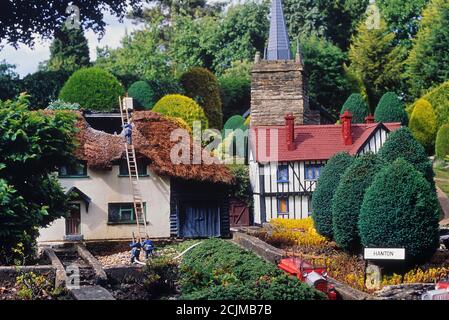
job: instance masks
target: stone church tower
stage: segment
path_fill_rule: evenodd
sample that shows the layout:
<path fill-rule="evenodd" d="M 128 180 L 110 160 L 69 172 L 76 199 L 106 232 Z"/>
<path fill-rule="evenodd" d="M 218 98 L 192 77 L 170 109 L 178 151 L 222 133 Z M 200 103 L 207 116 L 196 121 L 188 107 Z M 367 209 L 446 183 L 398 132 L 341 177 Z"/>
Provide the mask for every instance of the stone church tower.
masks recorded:
<path fill-rule="evenodd" d="M 295 59 L 291 59 L 290 44 L 282 8 L 281 0 L 272 0 L 270 12 L 270 27 L 268 45 L 264 59 L 260 59 L 260 54 L 256 54 L 255 62 L 252 69 L 251 98 L 251 126 L 270 125 L 284 125 L 286 113 L 295 115 L 295 124 L 320 124 L 320 116 L 319 112 L 309 108 L 309 102 L 306 90 L 306 82 L 303 65 L 300 53 L 297 52 Z"/>

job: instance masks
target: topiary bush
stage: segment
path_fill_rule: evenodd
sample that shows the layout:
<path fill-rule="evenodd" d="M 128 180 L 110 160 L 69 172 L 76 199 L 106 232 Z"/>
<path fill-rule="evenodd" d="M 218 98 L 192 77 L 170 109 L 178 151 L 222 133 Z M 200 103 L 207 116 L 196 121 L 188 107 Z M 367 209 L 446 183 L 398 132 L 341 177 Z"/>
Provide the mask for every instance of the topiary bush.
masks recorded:
<path fill-rule="evenodd" d="M 151 110 L 151 109 L 156 101 L 154 101 L 155 94 L 150 86 L 146 81 L 141 80 L 133 83 L 128 89 L 128 96 L 132 97 L 134 101 L 134 105 L 136 109 L 140 109 Z"/>
<path fill-rule="evenodd" d="M 436 157 L 442 160 L 448 155 L 449 155 L 449 124 L 443 124 L 438 131 L 435 144 L 435 151 Z"/>
<path fill-rule="evenodd" d="M 182 95 L 176 94 L 171 95 L 167 95 L 160 99 L 153 108 L 152 111 L 160 113 L 171 118 L 180 118 L 186 122 L 189 126 L 192 130 L 194 121 L 201 121 L 202 128 L 203 130 L 208 128 L 208 120 L 203 110 L 195 101 L 188 97 Z"/>
<path fill-rule="evenodd" d="M 222 104 L 223 118 L 227 119 L 235 114 L 243 114 L 250 108 L 251 94 L 251 82 L 250 78 L 242 77 L 232 77 L 228 76 L 219 78 L 220 91 Z"/>
<path fill-rule="evenodd" d="M 433 89 L 421 98 L 427 100 L 431 104 L 434 109 L 437 119 L 437 126 L 438 128 L 444 124 L 449 122 L 449 81 L 448 81 Z"/>
<path fill-rule="evenodd" d="M 364 247 L 405 248 L 407 262 L 422 262 L 431 257 L 439 245 L 439 228 L 438 223 L 439 217 L 438 200 L 435 192 L 421 174 L 412 165 L 403 159 L 398 159 L 391 164 L 383 168 L 376 176 L 372 184 L 366 192 L 361 209 L 359 225 L 361 240 Z"/>
<path fill-rule="evenodd" d="M 364 195 L 366 190 L 371 184 L 375 176 L 386 163 L 374 153 L 368 153 L 356 159 L 352 165 L 348 167 L 342 176 L 334 195 L 332 202 L 332 222 L 334 238 L 339 247 L 345 250 L 355 252 L 360 248 L 360 239 L 358 229 L 358 225 L 359 217 Z"/>
<path fill-rule="evenodd" d="M 432 155 L 435 149 L 435 142 L 437 127 L 436 116 L 433 109 L 431 104 L 427 101 L 423 99 L 419 99 L 416 103 L 411 116 L 409 124 L 409 127 L 415 139 L 423 145 L 428 155 Z"/>
<path fill-rule="evenodd" d="M 365 100 L 362 96 L 363 95 L 356 93 L 352 93 L 348 98 L 342 107 L 340 113 L 341 115 L 347 110 L 352 113 L 353 117 L 351 122 L 354 123 L 363 123 L 365 122 L 365 118 L 369 115 L 369 109 L 367 104 Z"/>
<path fill-rule="evenodd" d="M 384 144 L 379 151 L 378 155 L 390 164 L 399 158 L 403 158 L 415 166 L 416 169 L 421 172 L 430 183 L 434 185 L 433 179 L 434 175 L 431 162 L 428 158 L 423 146 L 415 140 L 409 128 L 403 127 L 391 133 L 390 134 Z"/>
<path fill-rule="evenodd" d="M 99 111 L 111 111 L 118 108 L 119 97 L 125 95 L 125 90 L 116 78 L 110 73 L 98 67 L 82 68 L 71 75 L 63 87 L 59 95 L 59 99 L 72 103 L 78 103 L 83 109 Z"/>
<path fill-rule="evenodd" d="M 342 176 L 345 171 L 353 162 L 353 158 L 348 153 L 342 152 L 343 153 L 338 153 L 331 158 L 324 167 L 318 180 L 317 186 L 312 198 L 312 205 L 313 211 L 312 215 L 317 233 L 330 239 L 333 237 L 332 214 L 332 199 Z"/>
<path fill-rule="evenodd" d="M 209 121 L 209 126 L 212 128 L 221 129 L 222 127 L 223 116 L 222 111 L 222 104 L 220 96 L 220 88 L 217 80 L 214 74 L 204 68 L 197 67 L 189 69 L 189 70 L 180 76 L 180 83 L 183 88 L 186 95 L 197 101 L 199 105 L 201 105 Z"/>
<path fill-rule="evenodd" d="M 376 108 L 374 116 L 376 122 L 385 122 L 383 123 L 392 122 L 401 122 L 401 124 L 406 125 L 408 124 L 408 118 L 407 113 L 405 110 L 405 105 L 394 92 L 388 92 L 383 95 L 378 104 Z"/>
<path fill-rule="evenodd" d="M 223 127 L 224 130 L 229 130 L 244 129 L 245 127 L 245 118 L 239 115 L 234 115 L 227 120 Z"/>
<path fill-rule="evenodd" d="M 322 300 L 326 297 L 321 293 L 279 270 L 276 266 L 265 261 L 258 257 L 252 252 L 246 251 L 227 241 L 219 239 L 210 239 L 203 242 L 184 255 L 180 268 L 181 299 L 207 299 L 214 300 L 221 299 L 234 300 L 238 299 L 257 300 L 263 299 L 284 300 Z"/>

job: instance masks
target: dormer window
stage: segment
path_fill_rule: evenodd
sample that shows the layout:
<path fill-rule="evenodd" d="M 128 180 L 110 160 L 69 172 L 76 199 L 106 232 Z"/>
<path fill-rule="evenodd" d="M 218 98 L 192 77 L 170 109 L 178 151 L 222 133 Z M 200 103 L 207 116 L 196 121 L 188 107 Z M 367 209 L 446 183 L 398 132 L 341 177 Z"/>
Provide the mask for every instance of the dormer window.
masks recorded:
<path fill-rule="evenodd" d="M 277 182 L 280 183 L 284 183 L 289 182 L 289 174 L 288 165 L 279 165 L 277 169 Z"/>
<path fill-rule="evenodd" d="M 145 160 L 139 159 L 137 161 L 137 165 L 138 175 L 139 177 L 143 177 L 148 176 L 147 167 L 147 163 Z M 129 176 L 128 169 L 127 161 L 123 158 L 120 162 L 119 167 L 119 176 L 122 177 L 127 177 Z"/>
<path fill-rule="evenodd" d="M 74 164 L 59 167 L 58 174 L 60 178 L 72 178 L 83 177 L 87 177 L 87 163 L 84 161 L 79 161 Z"/>

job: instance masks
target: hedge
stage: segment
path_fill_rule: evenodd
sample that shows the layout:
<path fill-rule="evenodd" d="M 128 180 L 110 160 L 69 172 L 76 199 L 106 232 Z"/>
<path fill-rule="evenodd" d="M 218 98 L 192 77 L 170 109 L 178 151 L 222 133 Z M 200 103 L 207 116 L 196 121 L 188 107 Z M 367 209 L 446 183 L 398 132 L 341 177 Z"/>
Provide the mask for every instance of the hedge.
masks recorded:
<path fill-rule="evenodd" d="M 152 111 L 160 113 L 168 117 L 175 118 L 180 118 L 186 122 L 192 130 L 194 121 L 201 121 L 202 128 L 203 130 L 208 128 L 208 121 L 203 110 L 195 101 L 188 97 L 182 95 L 176 94 L 171 95 L 167 95 L 160 99 L 153 108 Z"/>
<path fill-rule="evenodd" d="M 313 210 L 312 217 L 314 221 L 317 232 L 321 235 L 330 239 L 333 237 L 332 224 L 332 199 L 339 183 L 341 177 L 345 171 L 353 162 L 353 158 L 348 153 L 342 152 L 333 156 L 324 167 L 318 180 L 317 186 L 312 198 L 312 206 Z"/>
<path fill-rule="evenodd" d="M 354 123 L 363 123 L 365 122 L 365 118 L 369 115 L 369 109 L 367 104 L 362 95 L 357 93 L 352 93 L 348 98 L 342 107 L 340 113 L 341 115 L 347 110 L 352 113 L 353 117 L 351 122 Z"/>
<path fill-rule="evenodd" d="M 98 67 L 82 68 L 71 75 L 63 87 L 59 95 L 59 99 L 67 102 L 80 104 L 81 108 L 83 109 L 99 111 L 111 111 L 119 108 L 119 97 L 125 95 L 125 90 L 116 78 L 110 73 Z"/>
<path fill-rule="evenodd" d="M 332 215 L 333 233 L 336 243 L 343 249 L 349 251 L 357 251 L 360 246 L 360 239 L 358 231 L 358 225 L 359 217 L 364 195 L 366 190 L 371 184 L 375 176 L 386 163 L 374 153 L 368 153 L 356 159 L 352 165 L 347 168 L 341 179 L 333 198 L 332 205 Z"/>
<path fill-rule="evenodd" d="M 250 108 L 251 94 L 251 80 L 247 77 L 232 77 L 228 76 L 219 78 L 220 91 L 222 104 L 223 118 L 226 119 L 230 118 L 233 114 L 243 114 Z"/>
<path fill-rule="evenodd" d="M 318 300 L 327 299 L 324 295 L 293 277 L 289 276 L 274 265 L 267 262 L 258 257 L 253 253 L 242 249 L 228 241 L 217 239 L 209 239 L 204 241 L 187 253 L 183 258 L 180 269 L 181 299 L 236 300 L 240 299 L 251 300 Z"/>
<path fill-rule="evenodd" d="M 191 98 L 197 101 L 197 102 L 203 109 L 209 121 L 209 126 L 212 128 L 221 129 L 222 127 L 223 116 L 222 111 L 222 104 L 220 96 L 220 89 L 216 76 L 206 69 L 198 67 L 189 69 L 189 70 L 180 76 L 180 83 L 182 86 L 186 95 Z"/>
<path fill-rule="evenodd" d="M 383 123 L 392 122 L 400 122 L 404 125 L 408 125 L 408 116 L 405 110 L 405 105 L 394 92 L 388 92 L 383 95 L 378 104 L 376 108 L 374 116 L 376 122 L 385 122 Z"/>
<path fill-rule="evenodd" d="M 423 146 L 415 140 L 409 128 L 403 127 L 391 133 L 379 151 L 379 156 L 389 163 L 391 163 L 399 158 L 403 158 L 415 166 L 416 169 L 421 172 L 432 185 L 435 185 L 433 180 L 434 174 L 431 162 L 427 156 Z"/>
<path fill-rule="evenodd" d="M 156 101 L 154 101 L 155 93 L 148 83 L 142 80 L 133 83 L 128 89 L 128 95 L 133 98 L 134 102 L 134 107 L 138 110 L 140 109 L 151 110 L 151 109 Z"/>
<path fill-rule="evenodd" d="M 431 257 L 439 245 L 439 227 L 438 223 L 439 217 L 438 200 L 435 193 L 422 175 L 409 163 L 403 159 L 398 159 L 380 171 L 366 192 L 361 209 L 359 225 L 361 240 L 364 247 L 405 248 L 407 263 L 422 262 Z"/>
<path fill-rule="evenodd" d="M 423 145 L 428 155 L 432 155 L 435 149 L 435 142 L 437 127 L 436 117 L 433 109 L 431 104 L 427 101 L 423 99 L 419 99 L 416 103 L 411 116 L 410 120 L 409 127 L 415 139 Z"/>
<path fill-rule="evenodd" d="M 436 157 L 440 159 L 445 159 L 446 156 L 449 155 L 449 124 L 443 124 L 438 131 L 436 139 L 435 148 Z"/>

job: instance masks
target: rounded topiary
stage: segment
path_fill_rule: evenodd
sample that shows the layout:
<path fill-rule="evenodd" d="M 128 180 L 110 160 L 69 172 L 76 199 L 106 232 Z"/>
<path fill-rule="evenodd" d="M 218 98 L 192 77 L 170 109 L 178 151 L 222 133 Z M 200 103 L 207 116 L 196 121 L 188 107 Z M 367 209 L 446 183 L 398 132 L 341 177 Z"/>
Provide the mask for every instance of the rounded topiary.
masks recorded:
<path fill-rule="evenodd" d="M 391 122 L 400 122 L 404 125 L 408 125 L 408 116 L 405 110 L 405 105 L 394 92 L 388 92 L 383 95 L 378 104 L 376 108 L 374 116 L 376 122 L 382 122 L 386 123 Z"/>
<path fill-rule="evenodd" d="M 71 103 L 78 103 L 82 109 L 101 111 L 110 111 L 118 108 L 119 101 L 119 97 L 124 95 L 125 91 L 117 79 L 110 73 L 98 67 L 80 69 L 71 75 L 61 90 L 59 95 L 59 99 Z"/>
<path fill-rule="evenodd" d="M 192 130 L 194 121 L 201 121 L 201 125 L 203 130 L 208 128 L 208 120 L 203 110 L 195 101 L 188 97 L 182 95 L 176 94 L 171 95 L 167 95 L 160 99 L 153 108 L 152 111 L 160 113 L 168 117 L 175 118 L 180 118 L 184 120 L 189 126 Z"/>
<path fill-rule="evenodd" d="M 433 255 L 439 244 L 439 228 L 438 224 L 439 216 L 438 201 L 436 194 L 421 174 L 409 163 L 403 159 L 399 159 L 384 168 L 376 175 L 371 186 L 366 191 L 361 209 L 359 224 L 360 235 L 363 246 L 368 247 L 395 248 L 405 248 L 407 262 L 423 261 Z"/>
<path fill-rule="evenodd" d="M 433 89 L 423 96 L 422 98 L 426 100 L 431 104 L 434 109 L 437 119 L 437 126 L 439 127 L 449 121 L 449 81 L 448 81 Z"/>
<path fill-rule="evenodd" d="M 343 105 L 340 113 L 341 115 L 347 110 L 353 115 L 351 123 L 363 123 L 365 122 L 365 118 L 369 115 L 369 109 L 367 104 L 362 95 L 357 93 L 352 93 Z"/>
<path fill-rule="evenodd" d="M 220 87 L 215 75 L 206 69 L 198 67 L 190 69 L 180 77 L 180 82 L 184 90 L 186 95 L 194 99 L 202 106 L 207 117 L 211 128 L 221 129 L 222 125 L 222 104 L 220 96 Z"/>
<path fill-rule="evenodd" d="M 332 199 L 339 183 L 340 179 L 344 172 L 353 162 L 353 158 L 348 153 L 342 152 L 333 156 L 324 167 L 318 180 L 317 186 L 312 198 L 312 206 L 313 210 L 312 217 L 314 221 L 317 232 L 322 235 L 328 238 L 332 238 L 333 234 L 332 229 Z"/>
<path fill-rule="evenodd" d="M 429 154 L 433 154 L 434 150 L 437 127 L 436 116 L 434 112 L 431 104 L 427 101 L 423 99 L 419 99 L 415 104 L 409 123 L 409 127 L 415 139 L 423 145 L 428 155 Z"/>
<path fill-rule="evenodd" d="M 431 162 L 427 156 L 423 146 L 415 140 L 409 128 L 403 127 L 391 133 L 379 151 L 379 156 L 389 163 L 391 163 L 399 158 L 403 158 L 415 166 L 416 169 L 421 172 L 432 185 L 434 185 L 433 179 L 434 175 Z"/>
<path fill-rule="evenodd" d="M 332 203 L 332 215 L 333 233 L 335 241 L 342 249 L 350 251 L 356 251 L 360 245 L 360 239 L 358 231 L 358 224 L 361 206 L 366 189 L 370 186 L 375 176 L 386 163 L 374 153 L 368 153 L 356 159 L 347 169 L 340 179 L 340 182 L 335 192 Z"/>
<path fill-rule="evenodd" d="M 441 159 L 445 159 L 446 156 L 449 155 L 449 124 L 443 124 L 438 131 L 435 144 L 435 153 L 437 158 Z"/>
<path fill-rule="evenodd" d="M 134 102 L 134 108 L 139 109 L 151 110 L 151 109 L 156 101 L 154 101 L 155 94 L 150 86 L 146 81 L 141 80 L 133 83 L 128 89 L 128 95 L 133 98 Z"/>

